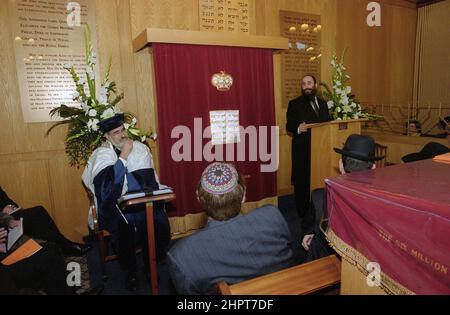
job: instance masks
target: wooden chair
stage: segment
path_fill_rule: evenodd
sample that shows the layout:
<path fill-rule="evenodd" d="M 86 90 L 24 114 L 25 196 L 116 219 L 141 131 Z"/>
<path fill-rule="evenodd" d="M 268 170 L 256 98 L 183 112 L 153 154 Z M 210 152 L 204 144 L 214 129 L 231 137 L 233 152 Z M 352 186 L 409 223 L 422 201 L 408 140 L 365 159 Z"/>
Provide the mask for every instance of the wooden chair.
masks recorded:
<path fill-rule="evenodd" d="M 378 156 L 384 156 L 384 158 L 375 162 L 377 168 L 379 168 L 387 166 L 387 146 L 379 144 L 380 143 L 375 143 L 375 155 Z"/>
<path fill-rule="evenodd" d="M 100 263 L 102 272 L 102 280 L 105 282 L 107 279 L 106 266 L 106 262 L 112 261 L 117 259 L 117 255 L 108 255 L 108 240 L 110 235 L 108 231 L 104 229 L 100 229 L 98 221 L 98 215 L 96 206 L 94 196 L 90 189 L 86 187 L 83 182 L 83 187 L 84 187 L 89 199 L 90 205 L 89 209 L 93 219 L 93 228 L 92 232 L 94 233 L 95 238 L 97 241 L 100 259 Z"/>
<path fill-rule="evenodd" d="M 230 285 L 223 281 L 218 284 L 218 291 L 223 295 L 301 295 L 310 294 L 340 283 L 341 273 L 341 263 L 336 255 L 332 255 L 307 263 L 299 265 L 273 273 L 228 286 Z"/>
<path fill-rule="evenodd" d="M 175 199 L 175 194 L 170 193 L 168 194 L 130 199 L 120 205 L 122 209 L 131 205 L 142 204 L 142 203 L 146 204 L 147 231 L 149 251 L 149 259 L 150 277 L 152 294 L 158 294 L 157 273 L 156 250 L 154 229 L 153 208 L 153 202 L 160 201 L 168 202 Z M 110 234 L 106 229 L 99 229 L 97 209 L 95 205 L 94 196 L 90 190 L 83 184 L 90 200 L 90 208 L 92 212 L 94 227 L 94 233 L 97 240 L 102 271 L 102 277 L 104 282 L 107 278 L 106 269 L 106 262 L 117 259 L 117 255 L 108 255 L 108 247 L 107 240 Z M 138 247 L 137 253 L 142 250 Z"/>

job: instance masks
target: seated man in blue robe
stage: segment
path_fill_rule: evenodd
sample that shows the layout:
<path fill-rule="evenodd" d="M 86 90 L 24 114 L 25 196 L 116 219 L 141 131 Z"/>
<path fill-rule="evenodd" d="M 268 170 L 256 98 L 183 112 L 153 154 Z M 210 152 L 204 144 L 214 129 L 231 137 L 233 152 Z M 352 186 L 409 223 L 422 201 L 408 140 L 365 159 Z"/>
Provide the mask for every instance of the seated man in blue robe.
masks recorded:
<path fill-rule="evenodd" d="M 141 244 L 143 251 L 143 259 L 146 273 L 148 269 L 148 243 L 147 234 L 145 204 L 141 204 L 128 207 L 124 212 L 120 211 L 116 200 L 129 191 L 159 190 L 159 180 L 153 168 L 153 162 L 151 152 L 147 146 L 137 141 L 133 141 L 128 138 L 128 133 L 124 126 L 124 114 L 118 114 L 113 117 L 100 121 L 97 126 L 105 133 L 106 141 L 93 152 L 83 173 L 83 182 L 95 195 L 97 209 L 100 228 L 107 229 L 111 236 L 113 248 L 117 254 L 121 268 L 126 274 L 125 282 L 128 289 L 134 292 L 137 288 L 136 267 L 136 257 L 135 253 L 136 245 Z M 163 205 L 155 203 L 154 212 L 155 236 L 157 259 L 160 263 L 165 257 L 166 248 L 170 240 L 170 227 Z"/>

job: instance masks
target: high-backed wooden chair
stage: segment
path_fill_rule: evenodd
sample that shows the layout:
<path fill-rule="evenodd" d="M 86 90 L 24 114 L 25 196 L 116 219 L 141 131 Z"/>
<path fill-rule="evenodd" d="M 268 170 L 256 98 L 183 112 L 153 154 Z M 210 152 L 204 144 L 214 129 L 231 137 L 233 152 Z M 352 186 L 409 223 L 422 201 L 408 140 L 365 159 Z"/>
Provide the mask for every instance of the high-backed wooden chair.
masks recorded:
<path fill-rule="evenodd" d="M 239 283 L 230 285 L 223 281 L 217 284 L 218 290 L 220 294 L 225 295 L 304 295 L 313 293 L 340 283 L 341 275 L 341 263 L 336 255 L 332 255 L 307 263 L 291 267 L 277 272 L 262 276 Z"/>
<path fill-rule="evenodd" d="M 379 168 L 387 166 L 387 146 L 379 144 L 380 143 L 375 143 L 375 155 L 378 156 L 384 156 L 384 158 L 375 162 L 377 168 Z"/>
<path fill-rule="evenodd" d="M 149 259 L 150 277 L 152 294 L 158 294 L 157 273 L 156 250 L 154 229 L 153 208 L 153 202 L 160 201 L 168 202 L 175 199 L 175 194 L 170 193 L 168 194 L 130 199 L 120 205 L 122 209 L 131 205 L 142 204 L 142 203 L 146 204 L 147 231 L 149 251 Z M 95 205 L 95 198 L 91 191 L 83 184 L 90 200 L 90 208 L 92 213 L 94 226 L 94 233 L 97 240 L 102 271 L 102 277 L 104 281 L 107 279 L 106 268 L 106 262 L 117 259 L 117 255 L 108 255 L 108 247 L 107 240 L 110 234 L 107 230 L 99 228 L 97 209 Z M 141 249 L 137 247 L 137 252 L 141 252 Z"/>

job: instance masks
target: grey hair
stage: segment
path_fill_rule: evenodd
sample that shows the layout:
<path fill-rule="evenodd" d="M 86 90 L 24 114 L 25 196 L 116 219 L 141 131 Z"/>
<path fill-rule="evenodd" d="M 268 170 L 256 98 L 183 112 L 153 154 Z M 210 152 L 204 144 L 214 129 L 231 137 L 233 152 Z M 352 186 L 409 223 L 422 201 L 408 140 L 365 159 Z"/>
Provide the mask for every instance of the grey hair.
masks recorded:
<path fill-rule="evenodd" d="M 342 158 L 344 169 L 346 173 L 350 173 L 354 172 L 367 170 L 372 168 L 374 164 L 373 162 L 368 161 L 364 161 L 353 158 L 347 156 L 343 156 Z"/>

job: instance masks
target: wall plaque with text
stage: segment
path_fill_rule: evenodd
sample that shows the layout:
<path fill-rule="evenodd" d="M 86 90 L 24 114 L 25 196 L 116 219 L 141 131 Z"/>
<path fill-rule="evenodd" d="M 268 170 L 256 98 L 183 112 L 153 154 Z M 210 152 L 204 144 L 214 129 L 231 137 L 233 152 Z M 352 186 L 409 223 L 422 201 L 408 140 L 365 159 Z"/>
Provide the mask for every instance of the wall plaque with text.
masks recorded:
<path fill-rule="evenodd" d="M 203 31 L 229 32 L 248 33 L 250 28 L 249 13 L 249 0 L 199 0 L 199 14 L 200 30 Z"/>
<path fill-rule="evenodd" d="M 17 73 L 19 82 L 23 116 L 26 123 L 55 121 L 49 115 L 50 110 L 63 104 L 70 106 L 80 106 L 72 100 L 75 86 L 69 72 L 62 67 L 66 64 L 72 64 L 81 77 L 85 76 L 86 63 L 85 58 L 84 31 L 87 22 L 91 29 L 92 42 L 95 51 L 96 38 L 95 25 L 95 1 L 79 0 L 72 2 L 65 0 L 9 0 L 9 13 L 11 17 L 12 34 L 14 43 Z M 68 2 L 71 6 L 68 11 Z"/>
<path fill-rule="evenodd" d="M 289 50 L 282 52 L 282 85 L 283 107 L 287 107 L 289 101 L 299 96 L 301 92 L 301 80 L 304 75 L 311 74 L 315 76 L 320 83 L 322 49 L 321 40 L 322 28 L 319 15 L 301 13 L 286 11 L 280 11 L 280 35 L 289 39 Z"/>

